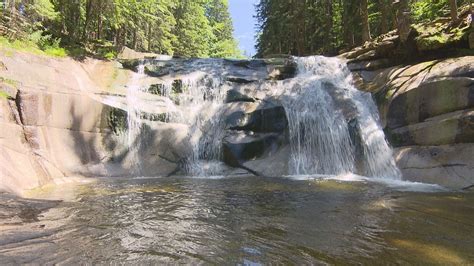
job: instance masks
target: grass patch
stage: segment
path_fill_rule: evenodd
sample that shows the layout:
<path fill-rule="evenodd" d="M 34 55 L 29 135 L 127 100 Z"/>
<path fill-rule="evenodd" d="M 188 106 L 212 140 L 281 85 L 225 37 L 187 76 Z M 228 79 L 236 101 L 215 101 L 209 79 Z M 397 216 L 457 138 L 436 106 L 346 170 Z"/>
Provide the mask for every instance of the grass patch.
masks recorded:
<path fill-rule="evenodd" d="M 38 55 L 57 57 L 65 57 L 68 55 L 67 51 L 63 48 L 59 47 L 47 46 L 42 50 L 36 43 L 31 40 L 15 40 L 11 41 L 4 37 L 0 35 L 0 48 L 5 49 L 5 55 L 10 57 L 14 55 L 14 51 L 18 51 L 25 52 Z"/>
<path fill-rule="evenodd" d="M 2 91 L 0 91 L 0 99 L 8 99 L 10 97 L 6 92 Z"/>
<path fill-rule="evenodd" d="M 6 84 L 10 85 L 16 88 L 18 88 L 19 82 L 15 80 L 10 79 L 2 77 L 0 77 L 0 82 Z"/>

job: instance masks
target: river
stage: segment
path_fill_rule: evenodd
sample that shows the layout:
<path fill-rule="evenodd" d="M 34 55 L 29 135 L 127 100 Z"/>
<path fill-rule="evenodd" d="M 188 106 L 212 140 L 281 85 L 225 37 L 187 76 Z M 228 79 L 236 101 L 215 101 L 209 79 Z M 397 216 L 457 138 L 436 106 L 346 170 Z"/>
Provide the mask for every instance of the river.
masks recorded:
<path fill-rule="evenodd" d="M 474 262 L 474 192 L 447 191 L 439 187 L 402 182 L 388 183 L 361 180 L 353 177 L 341 179 L 284 177 L 278 178 L 246 177 L 231 177 L 185 178 L 181 177 L 149 178 L 98 179 L 94 182 L 55 186 L 29 192 L 30 196 L 45 199 L 44 201 L 13 198 L 0 205 L 0 264 L 38 263 L 43 264 L 75 264 L 79 263 L 102 264 L 178 264 L 230 264 L 253 265 L 282 263 L 287 264 L 425 264 L 468 264 Z M 61 202 L 50 201 L 60 195 Z"/>

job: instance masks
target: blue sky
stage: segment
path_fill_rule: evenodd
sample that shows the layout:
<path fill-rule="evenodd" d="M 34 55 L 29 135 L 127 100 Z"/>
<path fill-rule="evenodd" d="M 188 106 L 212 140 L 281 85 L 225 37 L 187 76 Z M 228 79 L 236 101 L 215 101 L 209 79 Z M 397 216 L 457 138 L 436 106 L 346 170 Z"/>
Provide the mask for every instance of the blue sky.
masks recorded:
<path fill-rule="evenodd" d="M 254 38 L 255 34 L 255 27 L 256 21 L 254 17 L 255 11 L 254 5 L 258 3 L 258 0 L 229 0 L 229 6 L 231 15 L 233 20 L 234 30 L 234 34 L 235 38 L 239 41 L 239 46 L 241 50 L 246 52 L 247 55 L 253 56 L 255 53 L 255 47 L 254 49 L 255 42 Z"/>

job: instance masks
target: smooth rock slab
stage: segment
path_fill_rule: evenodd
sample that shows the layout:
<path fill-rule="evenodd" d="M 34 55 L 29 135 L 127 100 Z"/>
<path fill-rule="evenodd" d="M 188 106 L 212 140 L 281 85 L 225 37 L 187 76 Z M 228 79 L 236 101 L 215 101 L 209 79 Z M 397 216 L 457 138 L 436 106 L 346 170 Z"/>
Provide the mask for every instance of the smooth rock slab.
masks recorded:
<path fill-rule="evenodd" d="M 265 153 L 278 148 L 278 141 L 282 135 L 275 133 L 262 133 L 258 134 L 247 132 L 231 132 L 223 139 L 223 146 L 224 162 L 229 165 L 235 167 L 239 166 L 242 162 L 255 159 L 263 156 Z"/>
<path fill-rule="evenodd" d="M 452 188 L 460 189 L 474 184 L 474 143 L 467 144 L 446 145 L 438 146 L 412 146 L 395 149 L 395 156 L 397 164 L 402 172 L 404 180 L 436 184 Z"/>

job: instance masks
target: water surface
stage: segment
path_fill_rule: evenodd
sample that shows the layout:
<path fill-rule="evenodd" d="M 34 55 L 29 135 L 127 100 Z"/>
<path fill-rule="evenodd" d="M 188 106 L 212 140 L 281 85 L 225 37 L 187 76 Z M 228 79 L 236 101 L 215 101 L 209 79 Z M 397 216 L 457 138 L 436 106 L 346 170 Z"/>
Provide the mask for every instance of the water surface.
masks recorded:
<path fill-rule="evenodd" d="M 384 184 L 373 182 L 352 182 L 332 180 L 293 180 L 286 178 L 272 178 L 242 177 L 215 179 L 182 178 L 169 178 L 104 179 L 91 184 L 80 185 L 70 190 L 69 201 L 65 201 L 32 219 L 18 217 L 3 220 L 0 229 L 0 264 L 13 263 L 145 263 L 265 264 L 274 263 L 306 264 L 377 263 L 434 263 L 445 264 L 474 263 L 474 192 L 401 192 Z M 65 187 L 34 192 L 36 197 L 49 197 Z"/>

